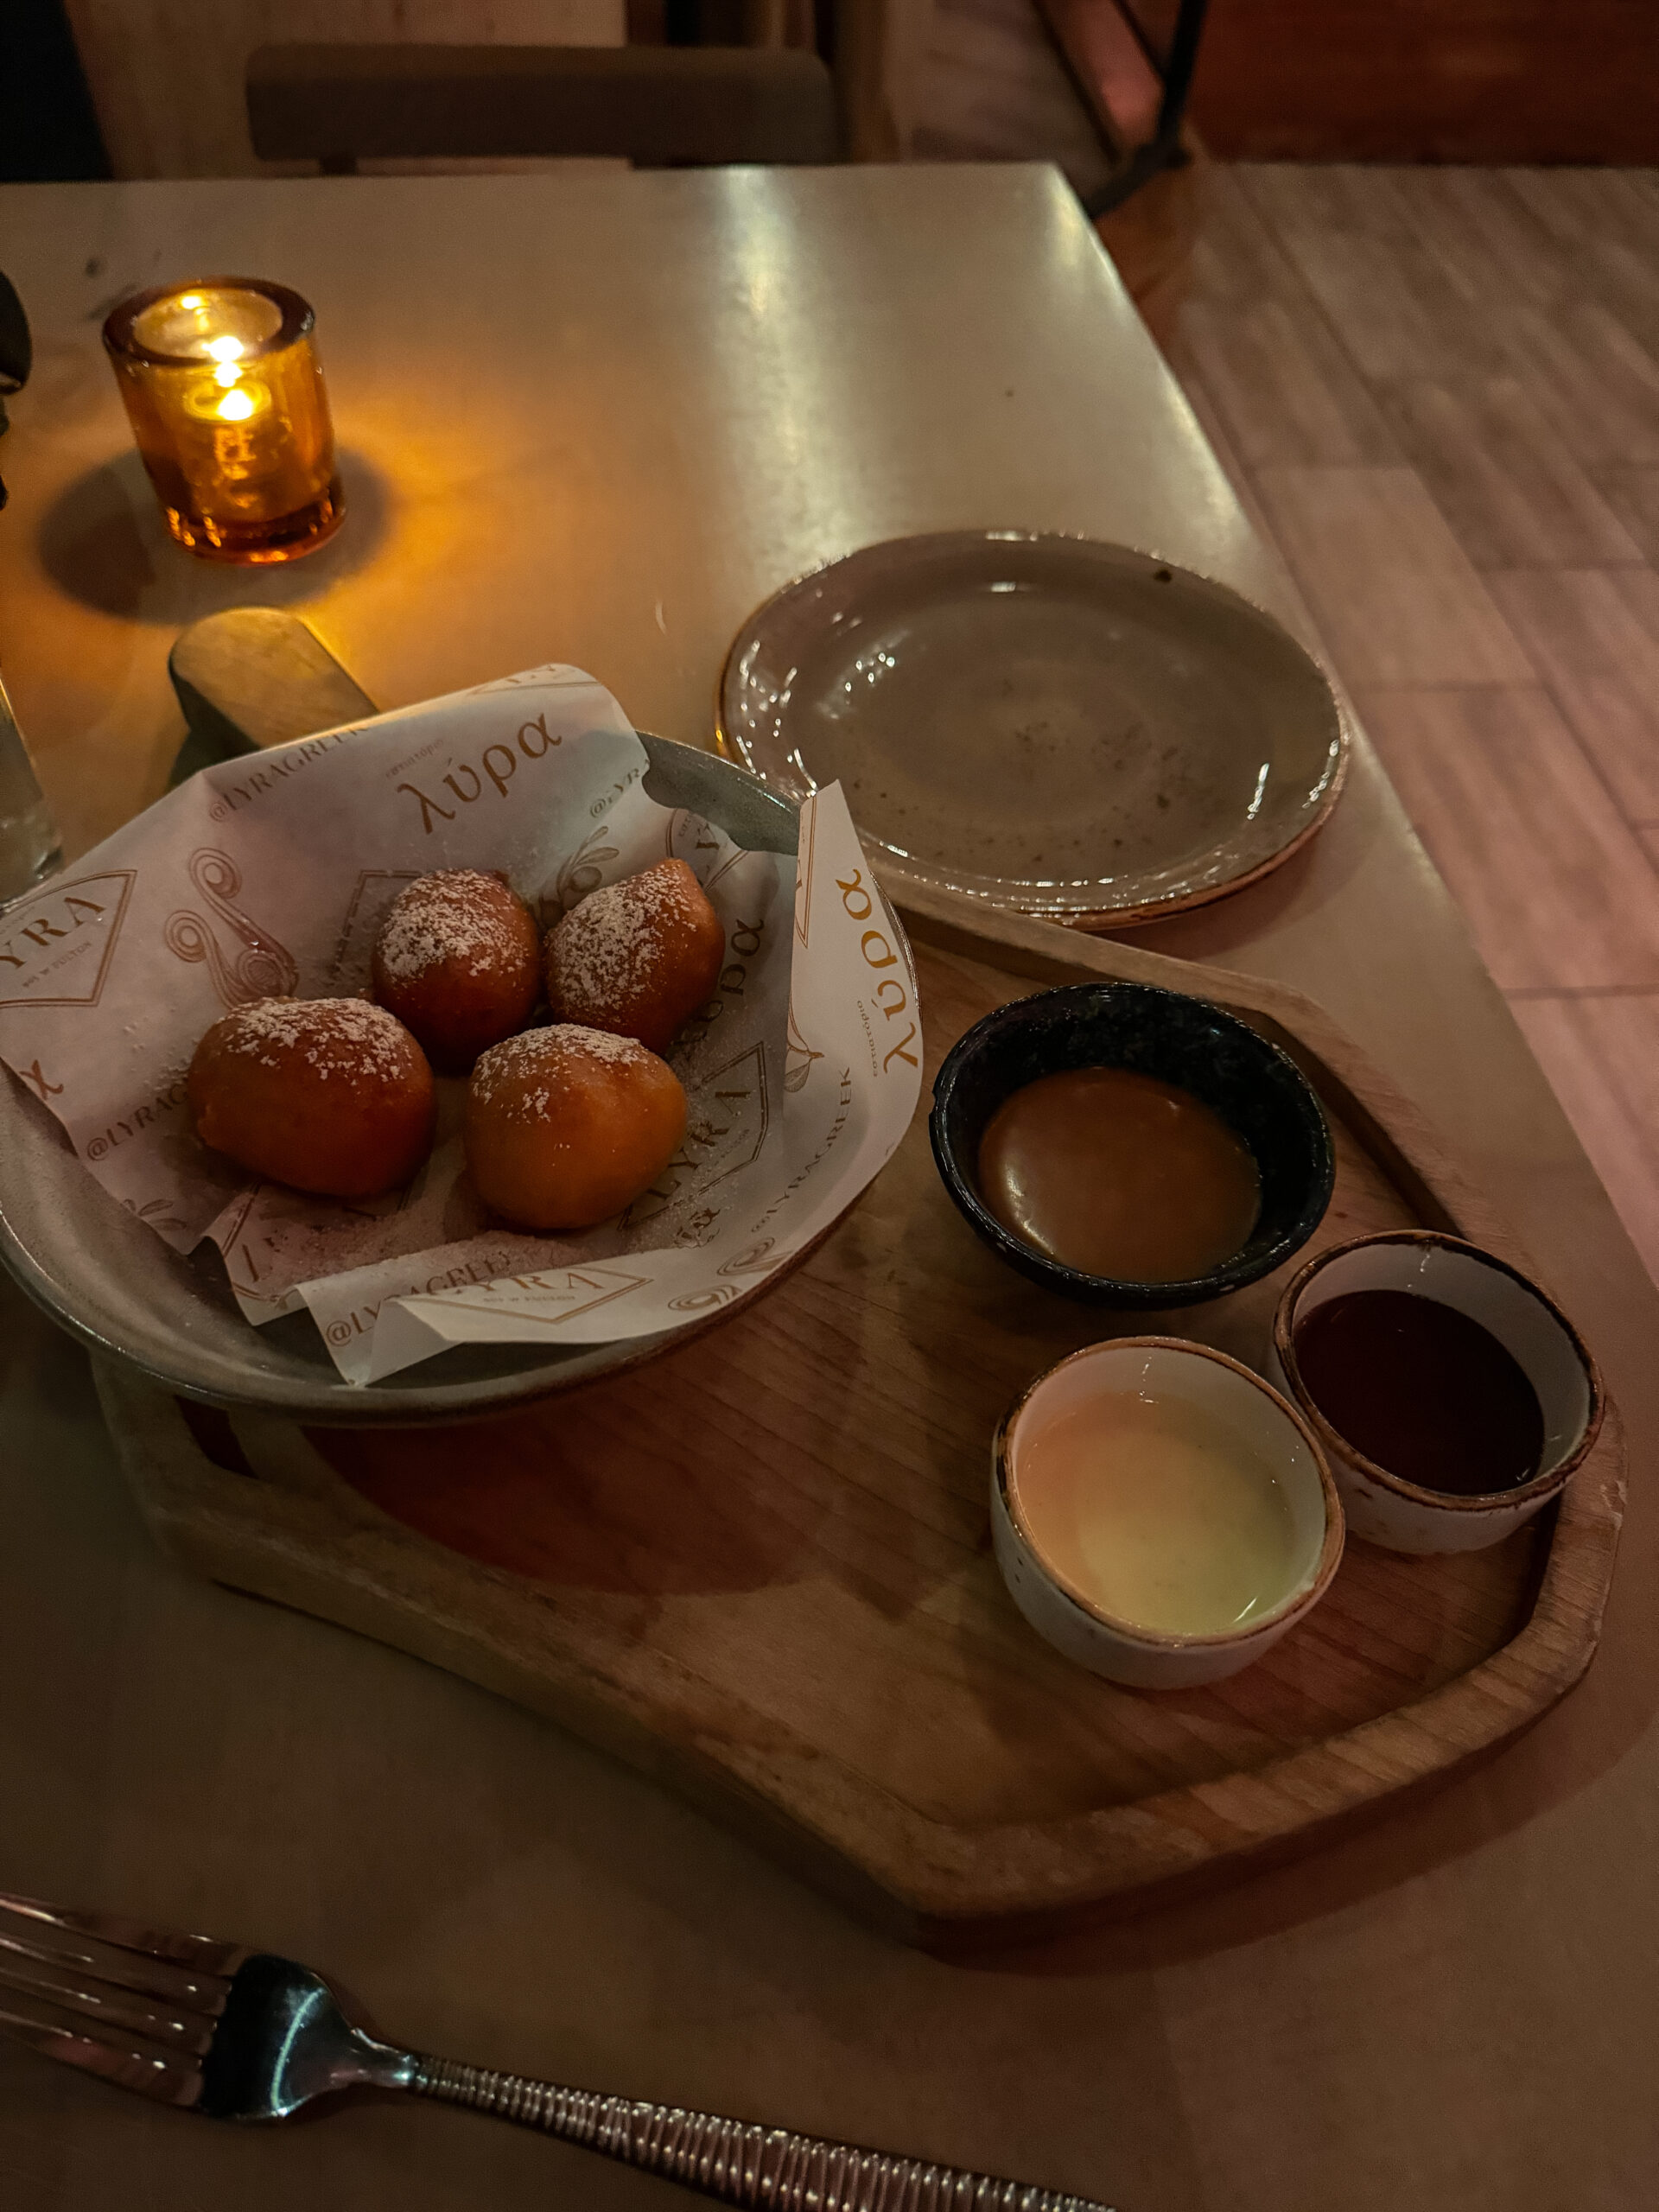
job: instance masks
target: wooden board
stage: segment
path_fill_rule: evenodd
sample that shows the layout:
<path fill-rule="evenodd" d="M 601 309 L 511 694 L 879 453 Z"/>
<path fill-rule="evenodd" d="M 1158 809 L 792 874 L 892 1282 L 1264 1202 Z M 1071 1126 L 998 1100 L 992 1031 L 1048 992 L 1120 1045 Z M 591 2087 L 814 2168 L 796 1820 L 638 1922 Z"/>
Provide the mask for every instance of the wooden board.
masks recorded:
<path fill-rule="evenodd" d="M 199 1572 L 374 1635 L 531 1707 L 678 1788 L 925 1942 L 974 1942 L 1063 1916 L 1124 1909 L 1294 1850 L 1502 1745 L 1569 1690 L 1593 1654 L 1623 1511 L 1622 1452 L 1615 1415 L 1560 1507 L 1484 1554 L 1402 1559 L 1352 1540 L 1327 1601 L 1259 1663 L 1230 1681 L 1191 1691 L 1137 1694 L 1085 1675 L 1036 1638 L 1006 1596 L 990 1553 L 987 1491 L 991 1426 L 1029 1377 L 1079 1344 L 1151 1326 L 1202 1338 L 1259 1366 L 1283 1277 L 1320 1246 L 1404 1222 L 1449 1227 L 1526 1264 L 1501 1222 L 1391 1084 L 1314 1006 L 1287 988 L 938 900 L 912 909 L 931 1067 L 983 1011 L 1045 982 L 1119 976 L 1198 992 L 1242 1014 L 1293 1052 L 1323 1094 L 1338 1139 L 1337 1195 L 1316 1240 L 1277 1277 L 1160 1323 L 1071 1306 L 1023 1281 L 982 1249 L 944 1195 L 921 1116 L 866 1198 L 801 1268 L 722 1326 L 639 1369 L 467 1430 L 321 1432 L 187 1408 L 107 1366 L 99 1384 L 137 1497 L 156 1534 Z"/>

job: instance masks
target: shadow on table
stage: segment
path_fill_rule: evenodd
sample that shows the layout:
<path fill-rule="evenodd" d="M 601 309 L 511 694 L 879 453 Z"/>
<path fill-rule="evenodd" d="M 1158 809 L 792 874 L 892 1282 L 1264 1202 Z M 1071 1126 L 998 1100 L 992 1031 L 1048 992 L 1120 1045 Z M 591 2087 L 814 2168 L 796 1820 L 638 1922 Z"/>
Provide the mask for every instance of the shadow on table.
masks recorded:
<path fill-rule="evenodd" d="M 294 562 L 242 567 L 200 560 L 170 539 L 137 453 L 130 451 L 76 479 L 46 512 L 38 532 L 41 564 L 62 591 L 100 613 L 174 627 L 226 608 L 249 604 L 283 606 L 317 597 L 336 579 L 365 565 L 386 537 L 394 494 L 387 479 L 360 454 L 348 449 L 339 456 L 346 499 L 346 519 L 335 537 L 315 552 Z"/>
<path fill-rule="evenodd" d="M 1274 932 L 1300 909 L 1317 900 L 1319 855 L 1311 842 L 1258 881 L 1207 905 L 1127 931 L 1106 933 L 1118 941 L 1170 957 L 1222 965 Z"/>

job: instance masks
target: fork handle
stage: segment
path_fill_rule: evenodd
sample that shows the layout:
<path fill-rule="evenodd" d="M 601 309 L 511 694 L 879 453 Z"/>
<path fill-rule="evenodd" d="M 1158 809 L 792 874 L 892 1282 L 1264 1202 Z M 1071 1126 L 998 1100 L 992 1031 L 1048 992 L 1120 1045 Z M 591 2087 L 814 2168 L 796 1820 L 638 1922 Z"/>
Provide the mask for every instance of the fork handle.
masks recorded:
<path fill-rule="evenodd" d="M 516 2075 L 423 2056 L 408 2082 L 415 2092 L 517 2121 L 666 2178 L 730 2205 L 779 2212 L 1111 2212 L 1096 2202 L 1025 2184 L 690 2110 L 547 2084 Z"/>

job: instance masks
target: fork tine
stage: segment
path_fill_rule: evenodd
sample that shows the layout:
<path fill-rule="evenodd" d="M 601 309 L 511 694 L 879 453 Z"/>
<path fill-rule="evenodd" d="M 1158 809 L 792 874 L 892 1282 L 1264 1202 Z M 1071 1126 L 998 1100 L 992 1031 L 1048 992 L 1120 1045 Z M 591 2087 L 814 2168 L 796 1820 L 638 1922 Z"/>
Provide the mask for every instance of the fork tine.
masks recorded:
<path fill-rule="evenodd" d="M 199 1936 L 157 1929 L 113 1915 L 68 1911 L 41 1900 L 0 1892 L 0 1909 L 32 1921 L 180 1966 L 230 1977 L 250 1955 L 249 1949 Z"/>
<path fill-rule="evenodd" d="M 186 1970 L 155 1957 L 73 1937 L 55 1941 L 50 1930 L 14 1936 L 0 1929 L 0 1963 L 18 1959 L 59 1972 L 89 1974 L 98 1980 L 211 2018 L 222 2012 L 231 1983 L 220 1975 Z"/>
<path fill-rule="evenodd" d="M 213 2039 L 216 2022 L 181 2009 L 159 2010 L 120 1991 L 99 1986 L 88 1976 L 59 1978 L 19 1967 L 0 1956 L 0 1993 L 9 1992 L 26 1999 L 42 1999 L 65 2012 L 79 2014 L 111 2031 L 129 2031 L 159 2044 L 200 2057 L 205 2055 Z"/>
<path fill-rule="evenodd" d="M 0 2030 L 43 2055 L 162 2102 L 187 2108 L 199 2101 L 201 2086 L 200 2067 L 193 2060 L 181 2056 L 152 2055 L 127 2044 L 81 2035 L 34 2012 L 0 2005 Z"/>

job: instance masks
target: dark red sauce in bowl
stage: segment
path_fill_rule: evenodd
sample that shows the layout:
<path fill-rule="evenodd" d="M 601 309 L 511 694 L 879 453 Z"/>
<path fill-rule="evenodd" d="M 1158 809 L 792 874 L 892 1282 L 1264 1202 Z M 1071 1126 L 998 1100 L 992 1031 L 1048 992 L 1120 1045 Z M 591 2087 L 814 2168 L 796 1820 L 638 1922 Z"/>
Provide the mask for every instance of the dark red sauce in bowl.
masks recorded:
<path fill-rule="evenodd" d="M 1545 1439 L 1544 1420 L 1536 1393 L 1522 1366 L 1491 1332 L 1466 1314 L 1427 1296 L 1391 1289 L 1364 1289 L 1339 1295 L 1313 1308 L 1295 1327 L 1294 1344 L 1300 1380 L 1320 1414 L 1358 1453 L 1403 1481 L 1451 1496 L 1485 1496 L 1517 1488 L 1540 1472 Z"/>

